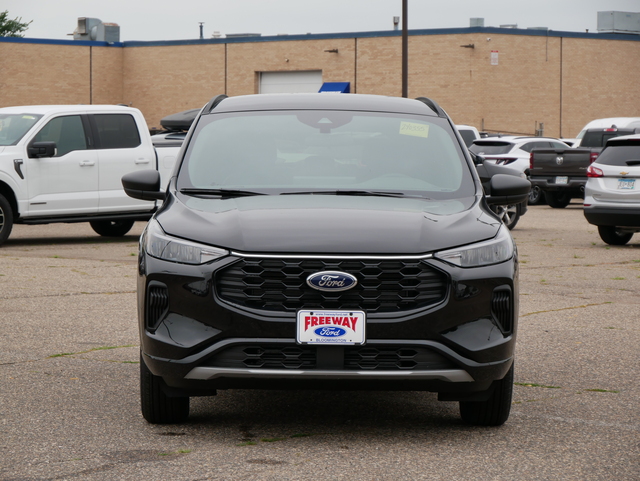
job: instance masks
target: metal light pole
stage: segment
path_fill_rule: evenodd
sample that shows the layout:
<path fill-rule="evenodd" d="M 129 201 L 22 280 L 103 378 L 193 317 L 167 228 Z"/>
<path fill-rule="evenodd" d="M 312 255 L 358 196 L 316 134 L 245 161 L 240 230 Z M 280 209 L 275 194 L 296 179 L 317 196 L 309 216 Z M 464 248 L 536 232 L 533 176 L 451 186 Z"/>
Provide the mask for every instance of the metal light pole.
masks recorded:
<path fill-rule="evenodd" d="M 407 9 L 408 0 L 402 0 L 402 97 L 407 98 L 408 96 L 408 7 Z"/>

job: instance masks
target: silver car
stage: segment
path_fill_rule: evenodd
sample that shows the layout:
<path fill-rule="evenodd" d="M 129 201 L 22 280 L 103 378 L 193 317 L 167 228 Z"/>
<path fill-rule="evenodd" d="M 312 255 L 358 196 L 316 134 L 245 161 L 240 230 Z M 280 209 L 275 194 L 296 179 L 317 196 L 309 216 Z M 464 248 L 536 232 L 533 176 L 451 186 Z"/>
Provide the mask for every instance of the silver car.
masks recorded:
<path fill-rule="evenodd" d="M 588 222 L 598 227 L 599 234 L 603 241 L 611 245 L 625 245 L 630 241 L 634 233 L 640 232 L 640 135 L 629 135 L 610 139 L 596 161 L 587 170 L 588 179 L 585 187 L 584 214 Z"/>

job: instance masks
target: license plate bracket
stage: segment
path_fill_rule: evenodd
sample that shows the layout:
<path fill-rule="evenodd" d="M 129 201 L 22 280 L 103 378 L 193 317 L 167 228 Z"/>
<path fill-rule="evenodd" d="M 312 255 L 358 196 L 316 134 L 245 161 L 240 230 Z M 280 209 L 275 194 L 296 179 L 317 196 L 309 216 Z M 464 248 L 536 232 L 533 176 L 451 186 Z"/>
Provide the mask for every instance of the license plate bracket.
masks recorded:
<path fill-rule="evenodd" d="M 336 310 L 300 310 L 297 314 L 297 334 L 296 339 L 299 344 L 344 345 L 364 344 L 366 340 L 365 334 L 366 328 L 366 317 L 364 311 Z"/>

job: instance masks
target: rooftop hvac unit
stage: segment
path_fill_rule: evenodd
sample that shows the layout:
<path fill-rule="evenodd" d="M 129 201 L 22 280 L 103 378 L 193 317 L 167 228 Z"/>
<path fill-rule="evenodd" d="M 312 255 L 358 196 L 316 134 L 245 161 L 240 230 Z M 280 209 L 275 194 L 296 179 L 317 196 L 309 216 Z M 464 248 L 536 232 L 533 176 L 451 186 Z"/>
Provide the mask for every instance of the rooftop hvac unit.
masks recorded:
<path fill-rule="evenodd" d="M 78 24 L 73 36 L 74 40 L 89 40 L 107 42 L 112 43 L 120 41 L 120 27 L 114 23 L 104 23 L 100 20 L 96 18 L 78 17 Z"/>
<path fill-rule="evenodd" d="M 470 27 L 484 27 L 484 18 L 470 18 Z"/>
<path fill-rule="evenodd" d="M 640 12 L 635 12 L 605 11 L 603 12 L 598 12 L 597 23 L 597 29 L 599 33 L 619 33 L 640 35 Z"/>

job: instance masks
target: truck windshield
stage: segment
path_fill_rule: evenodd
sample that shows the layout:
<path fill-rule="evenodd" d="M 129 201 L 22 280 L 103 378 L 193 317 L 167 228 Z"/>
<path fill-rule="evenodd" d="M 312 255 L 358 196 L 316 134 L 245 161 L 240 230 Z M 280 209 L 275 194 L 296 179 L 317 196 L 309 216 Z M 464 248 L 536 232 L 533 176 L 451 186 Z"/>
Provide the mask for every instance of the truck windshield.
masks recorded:
<path fill-rule="evenodd" d="M 443 118 L 381 113 L 338 111 L 271 111 L 267 112 L 246 112 L 203 116 L 198 123 L 179 174 L 178 189 L 232 189 L 271 194 L 302 193 L 319 193 L 329 191 L 383 191 L 434 198 L 454 198 L 474 195 L 473 178 L 460 146 L 449 124 Z"/>
<path fill-rule="evenodd" d="M 22 114 L 0 114 L 0 146 L 5 146 L 16 145 L 20 140 L 42 116 L 33 114 Z"/>

